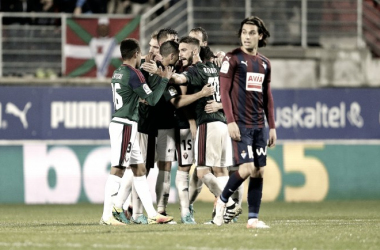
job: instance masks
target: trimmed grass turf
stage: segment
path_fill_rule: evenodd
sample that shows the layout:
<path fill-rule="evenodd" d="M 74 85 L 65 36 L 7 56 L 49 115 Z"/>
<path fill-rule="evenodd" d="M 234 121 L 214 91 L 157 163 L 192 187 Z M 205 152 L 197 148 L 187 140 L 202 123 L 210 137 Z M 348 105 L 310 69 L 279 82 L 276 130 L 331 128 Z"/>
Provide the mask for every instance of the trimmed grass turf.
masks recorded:
<path fill-rule="evenodd" d="M 247 204 L 243 204 L 243 213 L 240 217 L 238 223 L 220 226 L 200 224 L 210 219 L 212 203 L 195 202 L 195 218 L 199 225 L 180 225 L 179 204 L 170 204 L 167 211 L 174 216 L 179 225 L 130 225 L 123 227 L 114 227 L 98 225 L 102 211 L 102 205 L 89 204 L 67 205 L 0 205 L 0 249 L 111 249 L 164 250 L 169 249 L 198 250 L 217 250 L 276 249 L 280 250 L 321 249 L 380 249 L 380 201 L 329 201 L 317 203 L 287 203 L 283 202 L 263 203 L 260 218 L 272 227 L 268 229 L 246 229 Z"/>

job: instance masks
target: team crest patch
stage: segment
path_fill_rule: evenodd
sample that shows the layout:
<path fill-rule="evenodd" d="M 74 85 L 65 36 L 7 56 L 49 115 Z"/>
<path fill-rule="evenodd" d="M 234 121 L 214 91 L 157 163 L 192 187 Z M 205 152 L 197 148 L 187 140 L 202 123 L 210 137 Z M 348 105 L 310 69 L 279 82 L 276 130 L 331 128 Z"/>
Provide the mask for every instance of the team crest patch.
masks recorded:
<path fill-rule="evenodd" d="M 183 154 L 183 158 L 186 159 L 188 158 L 188 154 L 186 152 Z"/>
<path fill-rule="evenodd" d="M 242 158 L 245 159 L 247 155 L 246 151 L 244 149 L 241 153 Z"/>
<path fill-rule="evenodd" d="M 148 94 L 152 93 L 152 91 L 147 84 L 143 84 L 143 88 L 146 94 Z"/>
<path fill-rule="evenodd" d="M 229 63 L 228 61 L 224 61 L 222 64 L 220 72 L 225 73 L 227 73 L 229 69 L 230 64 Z"/>
<path fill-rule="evenodd" d="M 176 89 L 172 86 L 171 85 L 168 89 L 170 95 L 172 96 L 176 96 L 178 93 Z"/>

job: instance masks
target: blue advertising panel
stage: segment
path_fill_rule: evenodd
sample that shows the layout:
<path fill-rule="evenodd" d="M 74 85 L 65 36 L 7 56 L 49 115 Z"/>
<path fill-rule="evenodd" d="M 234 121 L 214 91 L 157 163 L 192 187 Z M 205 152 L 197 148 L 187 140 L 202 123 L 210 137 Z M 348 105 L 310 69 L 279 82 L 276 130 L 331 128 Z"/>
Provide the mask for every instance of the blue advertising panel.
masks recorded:
<path fill-rule="evenodd" d="M 62 140 L 105 139 L 109 139 L 108 128 L 113 110 L 111 87 L 7 87 L 0 87 L 0 139 L 5 140 L 17 139 L 28 140 Z"/>
<path fill-rule="evenodd" d="M 100 140 L 109 139 L 108 127 L 113 111 L 111 87 L 55 87 L 51 86 L 41 87 L 33 87 L 17 86 L 13 87 L 4 86 L 0 88 L 0 140 Z M 275 106 L 275 116 L 278 139 L 284 140 L 335 139 L 380 139 L 380 89 L 299 89 L 279 90 L 275 89 L 273 93 Z"/>
<path fill-rule="evenodd" d="M 380 89 L 352 89 L 307 89 L 293 90 L 273 90 L 275 106 L 275 116 L 278 139 L 380 139 Z"/>

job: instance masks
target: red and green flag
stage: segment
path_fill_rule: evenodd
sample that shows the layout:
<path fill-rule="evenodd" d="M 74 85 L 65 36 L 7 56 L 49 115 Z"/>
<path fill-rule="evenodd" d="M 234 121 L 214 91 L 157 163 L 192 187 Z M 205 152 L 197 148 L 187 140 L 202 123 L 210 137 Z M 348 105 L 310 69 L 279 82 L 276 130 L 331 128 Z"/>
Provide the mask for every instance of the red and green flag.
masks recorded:
<path fill-rule="evenodd" d="M 132 38 L 139 39 L 139 30 L 140 16 L 133 18 L 119 18 L 115 19 L 101 18 L 68 18 L 66 22 L 66 40 L 64 52 L 65 62 L 66 66 L 65 75 L 71 77 L 96 77 L 100 78 L 111 77 L 114 70 L 120 66 L 122 62 L 119 47 L 120 42 L 127 37 Z"/>

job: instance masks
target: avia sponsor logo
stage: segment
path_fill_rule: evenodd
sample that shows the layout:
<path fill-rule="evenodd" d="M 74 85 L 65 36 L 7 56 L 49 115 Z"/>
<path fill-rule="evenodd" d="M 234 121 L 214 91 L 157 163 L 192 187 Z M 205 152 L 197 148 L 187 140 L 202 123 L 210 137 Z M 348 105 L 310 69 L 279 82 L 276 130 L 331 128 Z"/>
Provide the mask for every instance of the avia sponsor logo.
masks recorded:
<path fill-rule="evenodd" d="M 24 106 L 19 108 L 17 105 L 11 102 L 7 102 L 5 106 L 4 114 L 6 114 L 11 115 L 18 118 L 24 129 L 27 129 L 29 125 L 28 122 L 27 118 L 27 114 L 29 110 L 32 106 L 32 102 L 27 102 Z M 3 107 L 1 102 L 0 105 L 0 129 L 6 129 L 8 126 L 8 121 L 4 119 L 3 118 Z"/>
<path fill-rule="evenodd" d="M 108 128 L 111 118 L 111 103 L 106 101 L 100 102 L 89 101 L 77 102 L 66 102 L 56 101 L 51 103 L 51 120 L 50 124 L 52 129 L 57 129 L 62 126 L 67 129 L 88 128 Z"/>
<path fill-rule="evenodd" d="M 320 102 L 316 102 L 315 106 L 299 107 L 296 103 L 291 106 L 277 107 L 275 113 L 276 127 L 280 127 L 289 128 L 296 127 L 312 129 L 313 128 L 342 128 L 346 127 L 347 121 L 352 126 L 360 128 L 364 126 L 364 121 L 360 113 L 361 111 L 360 103 L 354 102 L 347 106 L 345 102 L 341 102 L 338 106 L 332 106 L 330 107 L 326 104 Z"/>

